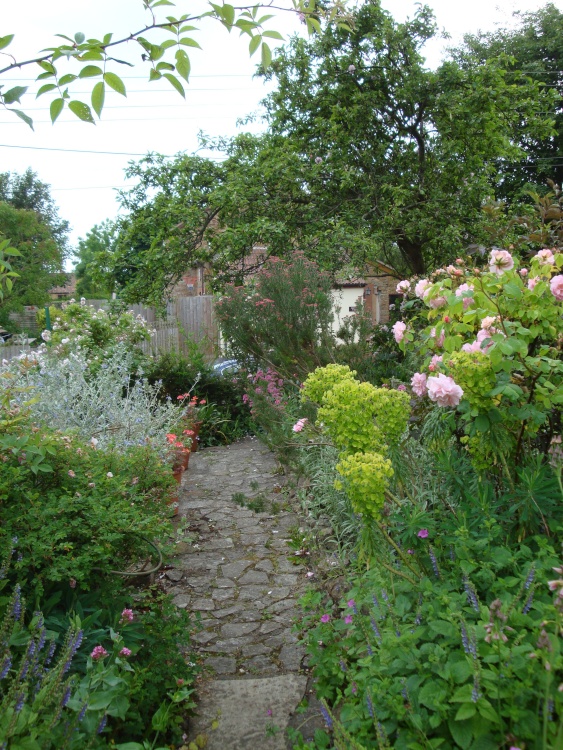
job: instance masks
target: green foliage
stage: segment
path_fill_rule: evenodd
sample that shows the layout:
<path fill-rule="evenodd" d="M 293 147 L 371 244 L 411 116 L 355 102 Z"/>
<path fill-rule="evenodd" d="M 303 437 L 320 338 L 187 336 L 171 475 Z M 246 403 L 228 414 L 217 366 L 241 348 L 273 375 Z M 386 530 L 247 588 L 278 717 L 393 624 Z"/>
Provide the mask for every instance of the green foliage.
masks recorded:
<path fill-rule="evenodd" d="M 383 457 L 380 453 L 370 452 L 359 452 L 342 457 L 336 466 L 336 470 L 344 479 L 344 486 L 353 508 L 356 513 L 361 513 L 366 518 L 379 518 L 385 499 L 385 493 L 389 480 L 394 474 L 391 461 Z M 342 483 L 337 483 L 337 489 L 342 489 Z"/>
<path fill-rule="evenodd" d="M 141 59 L 149 74 L 149 81 L 167 80 L 180 95 L 185 96 L 182 80 L 188 82 L 191 66 L 186 48 L 201 48 L 191 33 L 198 30 L 192 23 L 208 18 L 225 27 L 229 33 L 234 28 L 242 35 L 250 37 L 249 48 L 251 56 L 260 47 L 262 65 L 265 69 L 271 64 L 272 54 L 266 39 L 283 37 L 277 31 L 265 28 L 265 24 L 272 16 L 268 14 L 260 16 L 261 4 L 242 8 L 208 2 L 199 13 L 183 13 L 177 17 L 173 15 L 158 18 L 159 6 L 175 6 L 171 0 L 142 0 L 142 4 L 149 16 L 143 28 L 120 39 L 113 39 L 113 33 L 107 33 L 100 40 L 78 31 L 73 37 L 57 34 L 65 42 L 48 48 L 38 57 L 23 61 L 12 58 L 12 62 L 0 70 L 0 75 L 30 65 L 38 65 L 42 70 L 36 80 L 42 83 L 36 97 L 48 94 L 53 97 L 50 104 L 51 121 L 55 123 L 65 106 L 83 122 L 94 123 L 92 108 L 99 118 L 104 106 L 106 86 L 126 97 L 125 83 L 117 74 L 108 68 L 116 64 L 133 67 L 133 63 L 114 57 L 114 47 L 137 44 Z M 346 20 L 340 4 L 326 10 L 311 6 L 303 2 L 297 2 L 286 10 L 302 14 L 310 34 L 319 29 L 319 15 L 326 16 L 339 25 L 346 27 Z M 4 90 L 0 90 L 0 105 L 21 119 L 33 129 L 33 121 L 25 112 L 12 106 L 26 94 L 28 87 L 17 86 Z M 73 99 L 69 89 L 76 85 L 87 85 L 97 79 L 91 90 L 91 107 L 82 100 Z M 14 39 L 13 33 L 0 37 L 0 50 L 8 48 Z M 168 37 L 162 41 L 162 34 Z"/>
<path fill-rule="evenodd" d="M 300 253 L 295 253 L 289 263 L 273 257 L 255 274 L 249 286 L 228 286 L 224 296 L 219 299 L 216 305 L 218 319 L 231 354 L 239 361 L 254 369 L 256 365 L 272 367 L 286 379 L 302 379 L 313 369 L 330 361 L 335 343 L 331 327 L 333 315 L 330 291 L 332 285 L 330 277 Z"/>
<path fill-rule="evenodd" d="M 44 332 L 43 337 L 55 350 L 58 356 L 62 358 L 78 347 L 85 352 L 94 368 L 99 366 L 103 360 L 109 358 L 119 346 L 122 350 L 138 352 L 138 344 L 150 338 L 151 330 L 146 322 L 140 315 L 136 316 L 130 311 L 126 311 L 118 307 L 107 310 L 103 308 L 97 309 L 92 305 L 87 305 L 83 299 L 79 304 L 73 300 L 69 303 L 63 303 L 62 308 L 54 307 L 49 308 L 52 327 L 52 332 Z M 46 315 L 44 310 L 40 310 L 37 316 L 40 327 L 44 328 L 46 324 Z"/>
<path fill-rule="evenodd" d="M 319 615 L 326 612 L 320 594 L 310 595 L 304 605 L 312 611 L 304 623 L 319 696 L 336 705 L 333 714 L 361 747 L 372 747 L 385 736 L 387 747 L 499 748 L 510 745 L 538 749 L 557 748 L 562 736 L 560 680 L 562 675 L 559 629 L 561 618 L 560 599 L 549 594 L 547 582 L 557 558 L 555 550 L 540 537 L 513 551 L 506 547 L 494 527 L 455 538 L 416 541 L 414 560 L 430 570 L 414 583 L 405 579 L 405 567 L 397 563 L 386 572 L 377 566 L 354 580 L 352 588 L 327 623 L 319 622 Z"/>
<path fill-rule="evenodd" d="M 167 503 L 174 481 L 169 470 L 163 466 L 152 448 L 131 448 L 124 454 L 108 451 L 97 451 L 92 446 L 59 434 L 52 434 L 45 428 L 27 438 L 26 431 L 2 437 L 0 445 L 0 513 L 2 520 L 0 531 L 0 549 L 8 549 L 14 536 L 19 538 L 19 559 L 13 567 L 22 584 L 37 592 L 41 591 L 46 582 L 66 581 L 88 588 L 109 575 L 111 570 L 122 570 L 147 552 L 145 538 L 150 540 L 164 536 L 168 530 Z M 44 459 L 37 465 L 37 454 Z"/>
<path fill-rule="evenodd" d="M 448 368 L 453 378 L 463 389 L 464 395 L 471 407 L 483 411 L 488 411 L 495 405 L 495 401 L 490 395 L 496 384 L 496 377 L 490 360 L 484 352 L 472 352 L 460 351 L 452 353 L 448 361 Z M 497 398 L 497 402 L 501 400 Z"/>
<path fill-rule="evenodd" d="M 76 254 L 77 263 L 74 270 L 77 280 L 76 290 L 77 296 L 92 299 L 108 298 L 113 290 L 110 286 L 98 283 L 93 278 L 95 269 L 91 266 L 95 265 L 96 257 L 103 253 L 110 252 L 115 242 L 115 225 L 108 221 L 93 227 L 84 238 L 79 239 Z M 101 275 L 98 270 L 97 276 Z"/>
<path fill-rule="evenodd" d="M 332 363 L 322 368 L 318 368 L 309 374 L 303 385 L 301 392 L 302 401 L 308 399 L 313 402 L 320 405 L 329 391 L 337 384 L 347 380 L 351 381 L 355 379 L 356 371 L 352 370 L 346 365 L 332 364 Z"/>

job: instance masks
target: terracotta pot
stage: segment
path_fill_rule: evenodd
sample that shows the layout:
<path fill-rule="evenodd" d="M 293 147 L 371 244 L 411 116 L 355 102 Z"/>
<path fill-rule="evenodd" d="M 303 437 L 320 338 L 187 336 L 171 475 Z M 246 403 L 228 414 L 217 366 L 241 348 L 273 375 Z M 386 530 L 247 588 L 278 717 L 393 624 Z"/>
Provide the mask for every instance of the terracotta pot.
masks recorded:
<path fill-rule="evenodd" d="M 178 448 L 176 451 L 176 457 L 174 466 L 176 470 L 177 469 L 182 468 L 183 470 L 187 470 L 189 462 L 190 453 L 190 449 L 184 448 Z"/>
<path fill-rule="evenodd" d="M 179 497 L 178 493 L 174 494 L 168 501 L 168 505 L 171 510 L 170 516 L 174 516 L 178 515 L 179 509 Z"/>
<path fill-rule="evenodd" d="M 178 466 L 180 467 L 174 467 L 173 472 L 174 479 L 175 479 L 178 484 L 181 484 L 183 472 L 184 470 L 182 466 Z"/>
<path fill-rule="evenodd" d="M 198 448 L 198 439 L 199 433 L 203 422 L 196 422 L 192 424 L 191 428 L 195 434 L 192 437 L 192 441 L 191 452 L 197 452 Z"/>

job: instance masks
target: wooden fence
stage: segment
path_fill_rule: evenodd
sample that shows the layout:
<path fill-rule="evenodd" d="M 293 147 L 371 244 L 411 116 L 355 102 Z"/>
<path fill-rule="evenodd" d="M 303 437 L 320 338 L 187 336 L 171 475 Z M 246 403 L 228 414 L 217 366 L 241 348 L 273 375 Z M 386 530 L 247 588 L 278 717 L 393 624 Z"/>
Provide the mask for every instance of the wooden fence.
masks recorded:
<path fill-rule="evenodd" d="M 155 331 L 150 340 L 141 344 L 141 348 L 147 355 L 155 355 L 170 351 L 179 351 L 185 354 L 190 354 L 190 340 L 199 343 L 208 359 L 212 360 L 217 356 L 219 347 L 219 331 L 214 311 L 213 297 L 209 295 L 179 298 L 167 304 L 165 318 L 159 318 L 154 308 L 141 305 L 132 305 L 129 309 L 136 315 L 140 315 L 149 323 L 149 327 Z M 22 345 L 2 345 L 0 349 L 0 360 L 12 358 L 27 350 L 31 347 Z M 109 306 L 106 300 L 88 300 L 87 304 L 93 304 L 97 309 Z"/>

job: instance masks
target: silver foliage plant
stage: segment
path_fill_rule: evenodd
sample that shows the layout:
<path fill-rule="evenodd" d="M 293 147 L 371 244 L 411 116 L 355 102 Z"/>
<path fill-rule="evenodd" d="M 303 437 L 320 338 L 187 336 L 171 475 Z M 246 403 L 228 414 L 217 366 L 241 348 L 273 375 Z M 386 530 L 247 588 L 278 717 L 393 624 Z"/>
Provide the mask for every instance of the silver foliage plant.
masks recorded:
<path fill-rule="evenodd" d="M 14 394 L 16 403 L 30 402 L 32 418 L 38 423 L 66 432 L 72 432 L 86 441 L 92 441 L 99 448 L 113 448 L 124 453 L 130 446 L 151 444 L 165 457 L 168 451 L 167 434 L 178 420 L 179 410 L 171 401 L 161 402 L 158 398 L 158 384 L 151 385 L 141 376 L 133 381 L 130 374 L 134 371 L 133 354 L 123 345 L 117 345 L 96 373 L 91 372 L 85 351 L 73 350 L 64 359 L 43 347 L 35 352 L 31 363 L 29 357 L 12 360 L 0 369 L 0 390 L 10 384 L 26 390 Z"/>

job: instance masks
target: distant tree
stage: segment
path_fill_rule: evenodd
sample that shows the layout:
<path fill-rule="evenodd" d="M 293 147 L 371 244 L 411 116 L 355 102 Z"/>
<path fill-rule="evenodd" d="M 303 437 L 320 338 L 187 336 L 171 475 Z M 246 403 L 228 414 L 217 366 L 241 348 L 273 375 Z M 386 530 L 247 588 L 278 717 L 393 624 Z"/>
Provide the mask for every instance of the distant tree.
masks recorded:
<path fill-rule="evenodd" d="M 69 222 L 60 218 L 58 208 L 50 193 L 50 186 L 40 180 L 36 172 L 29 168 L 22 174 L 6 172 L 0 174 L 0 200 L 11 205 L 15 208 L 33 211 L 37 213 L 40 221 L 48 227 L 53 238 L 58 244 L 60 249 L 65 255 L 68 251 L 68 235 L 70 228 Z"/>
<path fill-rule="evenodd" d="M 550 2 L 542 8 L 532 12 L 517 12 L 513 15 L 520 21 L 516 28 L 501 28 L 491 32 L 465 36 L 463 45 L 451 51 L 454 57 L 462 66 L 471 66 L 476 59 L 482 63 L 506 54 L 506 81 L 516 86 L 527 87 L 530 80 L 545 87 L 555 94 L 546 113 L 554 119 L 555 129 L 553 133 L 544 137 L 529 135 L 520 142 L 524 159 L 506 169 L 498 165 L 502 175 L 497 187 L 497 195 L 512 198 L 522 187 L 531 183 L 544 188 L 547 180 L 551 179 L 559 185 L 563 184 L 563 11 Z"/>
<path fill-rule="evenodd" d="M 107 252 L 111 253 L 115 242 L 115 225 L 110 220 L 94 226 L 87 234 L 85 238 L 79 238 L 78 247 L 75 255 L 78 261 L 74 269 L 77 280 L 77 296 L 92 299 L 110 297 L 112 290 L 112 286 L 99 281 L 99 274 L 94 278 L 95 271 L 95 257 Z"/>
<path fill-rule="evenodd" d="M 0 320 L 5 326 L 8 322 L 8 312 L 21 310 L 24 305 L 42 305 L 50 299 L 48 290 L 55 285 L 64 283 L 66 276 L 63 269 L 64 257 L 58 244 L 53 237 L 49 226 L 41 220 L 37 212 L 29 210 L 15 208 L 5 202 L 0 202 L 0 233 L 9 238 L 13 247 L 21 254 L 10 258 L 11 267 L 18 275 L 11 290 L 5 291 L 4 296 L 0 301 Z"/>

